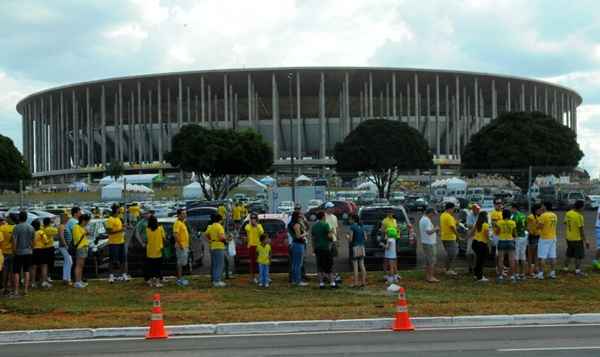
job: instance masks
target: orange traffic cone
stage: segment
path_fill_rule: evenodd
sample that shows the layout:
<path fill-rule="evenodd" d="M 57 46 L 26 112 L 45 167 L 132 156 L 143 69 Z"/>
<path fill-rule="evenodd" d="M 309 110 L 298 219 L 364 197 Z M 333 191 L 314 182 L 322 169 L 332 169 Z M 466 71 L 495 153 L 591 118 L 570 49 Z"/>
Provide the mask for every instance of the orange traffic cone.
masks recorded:
<path fill-rule="evenodd" d="M 146 335 L 146 339 L 167 339 L 168 335 L 165 329 L 164 324 L 163 316 L 161 308 L 160 299 L 160 294 L 155 294 L 153 297 L 153 305 L 150 324 L 148 334 Z"/>
<path fill-rule="evenodd" d="M 410 319 L 408 312 L 408 305 L 406 300 L 404 288 L 400 287 L 398 296 L 398 300 L 396 304 L 396 309 L 395 320 L 392 326 L 392 331 L 411 331 L 416 330 Z"/>

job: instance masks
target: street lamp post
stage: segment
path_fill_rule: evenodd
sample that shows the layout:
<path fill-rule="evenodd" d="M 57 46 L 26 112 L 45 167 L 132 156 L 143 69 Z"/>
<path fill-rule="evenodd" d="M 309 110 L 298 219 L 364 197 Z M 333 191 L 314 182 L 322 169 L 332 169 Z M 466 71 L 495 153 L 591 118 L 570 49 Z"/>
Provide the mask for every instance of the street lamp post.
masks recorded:
<path fill-rule="evenodd" d="M 289 72 L 288 75 L 289 93 L 288 91 L 289 105 L 289 122 L 290 144 L 290 158 L 291 180 L 291 192 L 292 200 L 295 204 L 296 201 L 295 188 L 295 176 L 294 155 L 294 151 L 293 128 L 292 122 L 293 114 L 292 91 L 292 85 L 293 73 Z"/>

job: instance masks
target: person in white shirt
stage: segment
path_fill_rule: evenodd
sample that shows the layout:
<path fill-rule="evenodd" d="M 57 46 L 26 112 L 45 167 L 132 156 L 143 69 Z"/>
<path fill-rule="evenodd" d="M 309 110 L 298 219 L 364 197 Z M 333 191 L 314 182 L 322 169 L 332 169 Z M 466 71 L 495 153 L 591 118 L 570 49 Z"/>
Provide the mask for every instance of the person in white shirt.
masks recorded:
<path fill-rule="evenodd" d="M 465 223 L 468 231 L 471 232 L 472 227 L 474 227 L 476 223 L 478 215 L 481 210 L 480 206 L 477 204 L 472 204 L 467 214 Z M 468 265 L 469 273 L 472 273 L 475 265 L 475 256 L 474 252 L 472 248 L 473 236 L 472 234 L 467 234 L 467 243 L 466 258 Z"/>
<path fill-rule="evenodd" d="M 435 216 L 437 211 L 430 207 L 426 209 L 424 214 L 419 221 L 419 230 L 425 263 L 426 281 L 432 283 L 440 282 L 434 275 L 436 259 L 437 253 L 436 254 L 437 234 L 440 228 L 433 225 L 432 220 Z"/>

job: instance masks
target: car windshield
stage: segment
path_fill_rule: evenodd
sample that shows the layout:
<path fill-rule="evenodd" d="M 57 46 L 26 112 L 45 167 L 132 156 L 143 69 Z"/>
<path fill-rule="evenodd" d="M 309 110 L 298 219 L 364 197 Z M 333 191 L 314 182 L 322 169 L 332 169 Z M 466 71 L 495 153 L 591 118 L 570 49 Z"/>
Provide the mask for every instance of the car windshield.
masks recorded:
<path fill-rule="evenodd" d="M 285 222 L 281 220 L 277 219 L 260 219 L 260 222 L 264 229 L 266 233 L 270 236 L 271 236 L 286 229 Z"/>
<path fill-rule="evenodd" d="M 391 209 L 387 208 L 385 209 L 365 209 L 361 211 L 360 215 L 360 219 L 363 224 L 368 225 L 375 225 L 386 217 L 388 212 Z M 406 223 L 406 217 L 404 213 L 401 209 L 397 208 L 393 208 L 394 216 L 396 219 L 398 224 Z"/>
<path fill-rule="evenodd" d="M 570 199 L 581 200 L 585 199 L 583 194 L 578 192 L 573 192 L 575 193 L 570 193 L 569 196 Z"/>
<path fill-rule="evenodd" d="M 215 210 L 211 208 L 195 208 L 187 211 L 188 218 L 189 217 L 209 216 L 210 216 L 215 213 Z"/>

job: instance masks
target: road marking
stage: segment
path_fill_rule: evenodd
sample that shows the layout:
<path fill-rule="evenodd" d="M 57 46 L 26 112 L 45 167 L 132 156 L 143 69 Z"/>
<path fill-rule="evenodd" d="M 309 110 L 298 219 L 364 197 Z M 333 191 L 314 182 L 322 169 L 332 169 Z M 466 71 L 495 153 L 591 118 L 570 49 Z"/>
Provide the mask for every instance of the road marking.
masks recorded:
<path fill-rule="evenodd" d="M 256 333 L 219 335 L 215 334 L 172 336 L 168 339 L 197 339 L 220 338 L 257 337 L 257 336 L 268 337 L 315 335 L 323 335 L 373 333 L 379 333 L 384 332 L 395 333 L 389 329 L 378 329 L 376 330 L 324 331 L 294 332 L 280 333 Z M 430 331 L 457 330 L 501 329 L 518 328 L 537 328 L 560 327 L 589 327 L 600 326 L 600 324 L 555 324 L 553 325 L 522 325 L 512 326 L 508 325 L 500 326 L 459 327 L 417 328 L 415 332 Z M 34 341 L 0 342 L 0 346 L 13 345 L 38 344 L 59 343 L 101 342 L 111 342 L 130 341 L 143 340 L 146 338 L 141 337 L 117 337 L 105 338 L 99 337 L 95 338 L 52 340 Z"/>
<path fill-rule="evenodd" d="M 519 352 L 542 351 L 556 351 L 579 350 L 600 350 L 600 346 L 576 346 L 574 347 L 550 347 L 542 348 L 544 347 L 536 348 L 521 348 L 499 349 L 496 351 L 500 352 Z"/>

